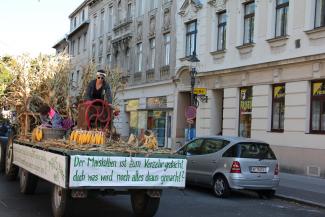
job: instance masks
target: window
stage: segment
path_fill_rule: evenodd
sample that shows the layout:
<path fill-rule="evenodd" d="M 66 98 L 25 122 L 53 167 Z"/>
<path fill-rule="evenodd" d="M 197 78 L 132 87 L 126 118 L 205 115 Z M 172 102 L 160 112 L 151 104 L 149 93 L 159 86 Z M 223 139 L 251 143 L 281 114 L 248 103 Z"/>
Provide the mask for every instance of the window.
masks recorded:
<path fill-rule="evenodd" d="M 325 26 L 325 0 L 316 0 L 315 11 L 315 28 L 321 27 Z"/>
<path fill-rule="evenodd" d="M 244 5 L 244 39 L 243 44 L 249 44 L 254 42 L 254 28 L 255 10 L 255 2 L 250 2 Z"/>
<path fill-rule="evenodd" d="M 80 73 L 78 69 L 76 77 L 76 87 L 80 86 L 79 85 L 79 79 Z"/>
<path fill-rule="evenodd" d="M 127 10 L 127 17 L 128 19 L 132 17 L 132 3 L 128 3 Z"/>
<path fill-rule="evenodd" d="M 98 57 L 100 57 L 101 58 L 103 54 L 103 41 L 101 38 L 99 41 Z"/>
<path fill-rule="evenodd" d="M 187 24 L 186 25 L 186 56 L 188 57 L 192 55 L 195 50 L 196 53 L 196 48 L 197 30 L 197 22 L 196 20 L 191 22 Z"/>
<path fill-rule="evenodd" d="M 78 38 L 77 47 L 77 53 L 80 54 L 80 45 L 81 37 Z"/>
<path fill-rule="evenodd" d="M 74 56 L 75 54 L 75 40 L 72 41 L 71 50 L 71 55 Z"/>
<path fill-rule="evenodd" d="M 109 8 L 108 24 L 108 32 L 111 32 L 112 28 L 113 20 L 113 8 L 111 5 Z"/>
<path fill-rule="evenodd" d="M 287 36 L 287 18 L 289 6 L 289 0 L 277 0 L 276 3 L 276 22 L 275 37 Z"/>
<path fill-rule="evenodd" d="M 226 11 L 223 12 L 219 13 L 218 14 L 218 30 L 217 49 L 218 51 L 225 50 L 226 48 L 226 28 L 227 24 L 226 15 Z"/>
<path fill-rule="evenodd" d="M 149 43 L 150 45 L 149 56 L 150 54 L 149 59 L 149 67 L 150 69 L 154 69 L 155 67 L 155 38 L 151 38 L 153 39 L 150 39 Z"/>
<path fill-rule="evenodd" d="M 106 61 L 109 68 L 111 68 L 112 60 L 112 56 L 110 53 L 106 55 Z"/>
<path fill-rule="evenodd" d="M 100 28 L 100 36 L 102 36 L 104 32 L 104 11 L 103 9 L 101 13 Z"/>
<path fill-rule="evenodd" d="M 311 121 L 310 125 L 311 129 L 311 133 L 320 133 L 324 134 L 325 132 L 325 80 L 321 80 L 323 81 L 318 81 L 312 82 L 312 86 L 311 91 L 312 91 L 311 96 Z"/>
<path fill-rule="evenodd" d="M 84 38 L 83 43 L 83 50 L 86 51 L 87 49 L 87 33 L 84 33 L 84 37 L 83 40 Z"/>
<path fill-rule="evenodd" d="M 157 8 L 158 2 L 158 0 L 150 0 L 150 6 L 149 4 L 150 10 L 156 9 L 154 8 Z"/>
<path fill-rule="evenodd" d="M 74 28 L 76 28 L 77 24 L 77 19 L 78 18 L 74 17 Z"/>
<path fill-rule="evenodd" d="M 117 16 L 117 23 L 116 21 L 117 24 L 120 23 L 120 22 L 122 18 L 121 19 L 122 12 L 122 8 L 121 1 L 122 0 L 118 1 Z"/>
<path fill-rule="evenodd" d="M 251 134 L 252 105 L 252 87 L 242 87 L 244 88 L 240 88 L 240 102 L 239 121 L 239 136 L 244 137 L 250 138 Z"/>
<path fill-rule="evenodd" d="M 93 25 L 93 39 L 94 41 L 96 37 L 97 27 L 97 23 L 96 25 L 97 20 L 97 16 L 94 16 Z"/>
<path fill-rule="evenodd" d="M 272 97 L 272 125 L 271 127 L 272 131 L 279 132 L 283 132 L 284 128 L 284 123 L 285 103 L 285 85 L 283 84 L 277 84 L 273 86 Z"/>
<path fill-rule="evenodd" d="M 191 142 L 185 147 L 186 151 L 184 149 L 185 153 L 186 153 L 190 155 L 197 155 L 201 154 L 201 147 L 203 140 L 204 139 L 199 139 L 195 140 Z"/>
<path fill-rule="evenodd" d="M 74 72 L 71 73 L 70 84 L 72 90 L 74 86 Z"/>
<path fill-rule="evenodd" d="M 228 144 L 230 143 L 227 141 L 215 139 L 206 139 L 202 147 L 201 153 L 204 154 L 209 154 L 214 153 L 221 150 L 223 148 Z"/>
<path fill-rule="evenodd" d="M 131 48 L 127 47 L 125 53 L 126 57 L 125 64 L 125 68 L 128 72 L 130 69 L 130 49 Z"/>
<path fill-rule="evenodd" d="M 168 33 L 169 34 L 164 34 L 164 65 L 166 66 L 170 64 L 170 34 Z"/>
<path fill-rule="evenodd" d="M 82 22 L 86 21 L 85 20 L 85 10 L 83 8 L 82 13 Z"/>
<path fill-rule="evenodd" d="M 242 158 L 254 159 L 258 159 L 275 160 L 276 158 L 274 153 L 268 144 L 262 143 L 240 143 L 236 145 L 237 147 L 237 157 Z"/>
<path fill-rule="evenodd" d="M 142 51 L 142 43 L 138 43 L 140 44 L 137 44 L 137 72 L 141 72 L 142 70 L 142 54 L 143 56 Z"/>
<path fill-rule="evenodd" d="M 138 0 L 137 3 L 137 15 L 140 16 L 144 13 L 143 9 L 144 5 L 143 4 L 143 0 Z"/>
<path fill-rule="evenodd" d="M 93 43 L 92 46 L 92 61 L 95 62 L 96 50 L 96 43 Z"/>

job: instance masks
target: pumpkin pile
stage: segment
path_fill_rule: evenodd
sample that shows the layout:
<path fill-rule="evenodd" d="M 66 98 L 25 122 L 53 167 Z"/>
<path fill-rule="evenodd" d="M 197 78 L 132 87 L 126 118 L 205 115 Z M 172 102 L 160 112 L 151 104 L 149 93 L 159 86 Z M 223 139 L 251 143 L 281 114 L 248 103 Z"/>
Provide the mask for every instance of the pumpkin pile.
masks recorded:
<path fill-rule="evenodd" d="M 105 136 L 104 132 L 100 131 L 95 131 L 77 130 L 73 130 L 70 136 L 70 142 L 75 142 L 80 145 L 89 144 L 105 144 L 106 137 Z"/>

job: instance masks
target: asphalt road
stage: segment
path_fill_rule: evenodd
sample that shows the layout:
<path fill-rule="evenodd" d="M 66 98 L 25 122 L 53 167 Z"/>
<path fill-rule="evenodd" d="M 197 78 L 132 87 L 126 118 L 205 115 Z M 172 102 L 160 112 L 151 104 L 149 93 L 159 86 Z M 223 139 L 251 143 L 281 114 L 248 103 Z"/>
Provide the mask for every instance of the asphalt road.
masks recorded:
<path fill-rule="evenodd" d="M 319 209 L 277 199 L 269 200 L 260 199 L 253 193 L 235 193 L 228 199 L 219 199 L 214 197 L 207 188 L 191 187 L 183 191 L 177 190 L 165 190 L 162 197 L 159 210 L 155 217 L 231 217 L 235 216 L 264 217 L 325 217 L 325 210 Z M 4 177 L 0 174 L 0 217 L 51 217 L 50 196 L 50 185 L 44 182 L 40 183 L 35 195 L 23 195 L 19 193 L 19 182 L 7 182 Z M 71 204 L 72 212 L 72 216 L 81 217 L 132 217 L 133 215 L 129 195 L 121 195 L 119 196 L 110 196 L 93 198 L 76 201 Z"/>

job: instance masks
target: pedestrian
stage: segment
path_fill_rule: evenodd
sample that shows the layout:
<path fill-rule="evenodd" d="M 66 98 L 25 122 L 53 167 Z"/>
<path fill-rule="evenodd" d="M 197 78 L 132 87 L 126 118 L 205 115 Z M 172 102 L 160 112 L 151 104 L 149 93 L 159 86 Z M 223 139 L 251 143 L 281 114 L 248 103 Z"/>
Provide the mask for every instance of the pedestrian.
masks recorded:
<path fill-rule="evenodd" d="M 58 128 L 62 128 L 63 120 L 59 113 L 53 109 L 53 108 L 46 104 L 43 104 L 39 109 L 40 116 L 42 124 L 43 125 L 47 127 Z"/>
<path fill-rule="evenodd" d="M 105 80 L 106 74 L 104 70 L 98 70 L 96 74 L 96 79 L 90 81 L 88 85 L 85 99 L 87 100 L 91 100 L 100 99 L 105 100 L 110 104 L 112 104 L 112 99 L 111 90 L 109 85 Z"/>

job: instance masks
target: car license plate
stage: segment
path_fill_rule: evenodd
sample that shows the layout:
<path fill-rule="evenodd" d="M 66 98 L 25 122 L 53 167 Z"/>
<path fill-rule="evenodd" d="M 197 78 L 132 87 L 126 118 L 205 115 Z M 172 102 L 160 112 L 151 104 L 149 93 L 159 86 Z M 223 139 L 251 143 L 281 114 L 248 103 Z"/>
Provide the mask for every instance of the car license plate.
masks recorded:
<path fill-rule="evenodd" d="M 268 167 L 250 167 L 251 174 L 252 173 L 267 173 L 268 171 Z"/>

